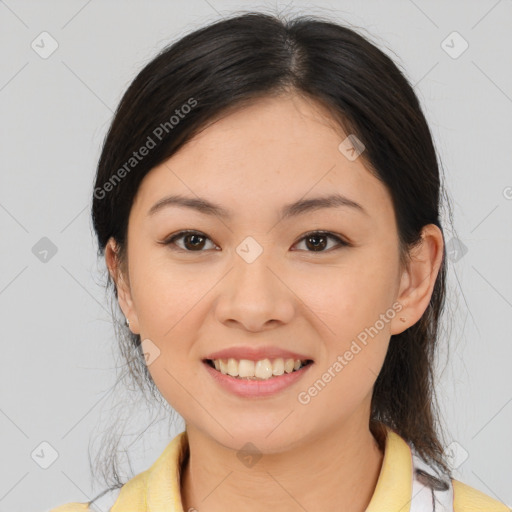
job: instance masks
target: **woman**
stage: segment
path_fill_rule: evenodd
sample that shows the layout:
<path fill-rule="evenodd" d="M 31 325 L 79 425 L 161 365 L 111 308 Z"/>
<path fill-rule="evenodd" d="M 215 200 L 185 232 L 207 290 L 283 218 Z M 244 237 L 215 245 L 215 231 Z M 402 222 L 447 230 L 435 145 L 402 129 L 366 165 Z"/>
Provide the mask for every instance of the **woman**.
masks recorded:
<path fill-rule="evenodd" d="M 122 347 L 135 377 L 141 374 L 185 420 L 186 426 L 150 468 L 89 503 L 72 503 L 53 509 L 58 512 L 81 510 L 144 511 L 309 510 L 380 511 L 507 511 L 507 506 L 453 478 L 441 439 L 432 377 L 439 321 L 444 306 L 446 266 L 443 232 L 439 216 L 441 188 L 437 159 L 431 135 L 414 91 L 391 59 L 353 30 L 309 16 L 288 21 L 255 12 L 223 20 L 189 34 L 160 53 L 137 76 L 124 95 L 107 136 L 97 170 L 92 212 L 100 255 L 104 256 L 119 307 L 127 320 L 129 344 Z M 134 350 L 145 357 L 130 358 Z"/>

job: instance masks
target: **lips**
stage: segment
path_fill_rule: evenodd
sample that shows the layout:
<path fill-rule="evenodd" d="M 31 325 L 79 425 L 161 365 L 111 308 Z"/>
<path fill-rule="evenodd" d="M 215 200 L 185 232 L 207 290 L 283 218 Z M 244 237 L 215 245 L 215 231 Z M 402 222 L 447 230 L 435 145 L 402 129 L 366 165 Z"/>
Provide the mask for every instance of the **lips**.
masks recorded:
<path fill-rule="evenodd" d="M 264 380 L 240 379 L 220 372 L 205 362 L 204 367 L 215 383 L 220 386 L 223 390 L 233 395 L 246 399 L 260 399 L 269 398 L 278 394 L 286 389 L 295 385 L 314 366 L 312 364 L 308 364 L 295 371 Z"/>

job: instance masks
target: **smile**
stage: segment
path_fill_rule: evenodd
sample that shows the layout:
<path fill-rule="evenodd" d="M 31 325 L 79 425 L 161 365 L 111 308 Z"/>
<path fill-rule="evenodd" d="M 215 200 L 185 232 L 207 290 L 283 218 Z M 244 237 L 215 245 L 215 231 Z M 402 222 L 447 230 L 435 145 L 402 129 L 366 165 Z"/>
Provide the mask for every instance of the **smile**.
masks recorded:
<path fill-rule="evenodd" d="M 265 359 L 257 361 L 243 360 L 238 361 L 231 358 L 227 360 L 203 360 L 203 365 L 214 381 L 225 390 L 238 396 L 246 398 L 268 397 L 292 385 L 304 376 L 314 364 L 312 360 L 298 360 L 278 358 L 272 361 Z M 237 373 L 237 375 L 230 375 L 230 369 L 232 373 Z M 257 375 L 267 375 L 262 378 Z M 269 373 L 272 368 L 272 374 Z"/>

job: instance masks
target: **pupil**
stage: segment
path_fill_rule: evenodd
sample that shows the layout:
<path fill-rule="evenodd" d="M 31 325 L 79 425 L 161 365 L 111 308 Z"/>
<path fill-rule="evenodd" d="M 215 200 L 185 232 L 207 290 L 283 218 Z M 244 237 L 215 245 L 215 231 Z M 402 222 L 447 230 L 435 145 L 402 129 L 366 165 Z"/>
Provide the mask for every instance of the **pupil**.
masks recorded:
<path fill-rule="evenodd" d="M 192 247 L 194 247 L 196 248 L 200 246 L 202 242 L 201 241 L 204 237 L 199 236 L 196 234 L 190 234 L 185 237 L 186 242 L 188 240 L 195 239 L 195 242 L 192 242 Z M 188 245 L 187 242 L 186 245 Z"/>
<path fill-rule="evenodd" d="M 308 237 L 307 241 L 309 242 L 312 240 L 318 239 L 322 239 L 324 242 L 324 243 L 317 244 L 319 243 L 313 243 L 312 245 L 315 249 L 322 248 L 322 249 L 325 248 L 325 241 L 326 237 L 322 235 L 315 235 L 317 236 L 312 236 Z"/>

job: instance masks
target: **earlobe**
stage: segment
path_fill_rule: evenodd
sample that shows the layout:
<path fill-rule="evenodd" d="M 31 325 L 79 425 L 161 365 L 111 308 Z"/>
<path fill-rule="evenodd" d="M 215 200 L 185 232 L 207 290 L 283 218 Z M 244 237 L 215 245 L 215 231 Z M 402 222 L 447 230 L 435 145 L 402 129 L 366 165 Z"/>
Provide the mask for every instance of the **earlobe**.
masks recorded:
<path fill-rule="evenodd" d="M 408 264 L 402 275 L 397 301 L 403 305 L 403 309 L 397 314 L 391 323 L 391 334 L 398 334 L 415 324 L 423 315 L 429 304 L 442 262 L 444 244 L 442 232 L 434 223 L 424 226 L 422 233 L 422 242 L 411 250 Z M 401 319 L 405 318 L 405 322 Z"/>
<path fill-rule="evenodd" d="M 134 334 L 138 334 L 138 321 L 131 295 L 130 284 L 126 282 L 124 274 L 121 270 L 117 251 L 118 251 L 116 241 L 112 238 L 110 238 L 105 248 L 105 258 L 107 267 L 116 287 L 119 305 L 124 315 L 129 322 L 128 326 Z"/>

